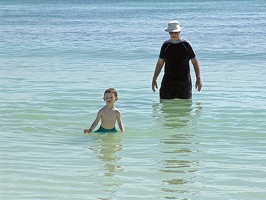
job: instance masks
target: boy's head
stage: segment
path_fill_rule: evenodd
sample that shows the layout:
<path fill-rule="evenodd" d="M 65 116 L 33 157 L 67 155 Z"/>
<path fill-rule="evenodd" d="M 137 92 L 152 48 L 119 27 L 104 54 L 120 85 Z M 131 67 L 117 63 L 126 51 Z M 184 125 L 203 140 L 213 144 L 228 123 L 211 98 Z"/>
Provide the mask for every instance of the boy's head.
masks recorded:
<path fill-rule="evenodd" d="M 107 93 L 110 93 L 115 95 L 115 97 L 118 97 L 117 91 L 113 88 L 109 88 L 105 90 L 104 95 Z"/>
<path fill-rule="evenodd" d="M 117 91 L 113 88 L 109 88 L 105 90 L 103 99 L 107 102 L 108 101 L 113 101 L 113 102 L 118 100 L 118 96 Z"/>

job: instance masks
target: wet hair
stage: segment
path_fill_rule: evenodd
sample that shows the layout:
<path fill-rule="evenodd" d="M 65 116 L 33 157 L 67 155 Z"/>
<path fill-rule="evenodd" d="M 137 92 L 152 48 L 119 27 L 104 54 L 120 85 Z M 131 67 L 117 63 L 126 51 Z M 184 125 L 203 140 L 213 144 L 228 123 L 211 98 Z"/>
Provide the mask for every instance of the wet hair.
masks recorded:
<path fill-rule="evenodd" d="M 105 90 L 104 95 L 107 93 L 112 93 L 116 96 L 114 97 L 118 97 L 117 91 L 113 88 L 109 88 Z"/>

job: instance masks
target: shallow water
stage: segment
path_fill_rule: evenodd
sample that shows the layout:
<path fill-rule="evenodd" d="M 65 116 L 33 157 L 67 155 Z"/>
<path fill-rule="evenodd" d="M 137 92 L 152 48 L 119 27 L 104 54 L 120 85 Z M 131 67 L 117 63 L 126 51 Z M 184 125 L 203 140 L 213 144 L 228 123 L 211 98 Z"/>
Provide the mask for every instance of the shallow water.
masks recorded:
<path fill-rule="evenodd" d="M 0 28 L 1 32 L 0 43 L 0 114 L 1 123 L 0 162 L 0 199 L 142 199 L 266 199 L 265 174 L 266 170 L 265 143 L 266 116 L 265 69 L 265 2 L 260 0 L 252 1 L 204 1 L 200 2 L 172 1 L 166 2 L 150 1 L 101 1 L 96 3 L 92 1 L 60 1 L 56 3 L 49 1 L 4 1 L 0 2 Z M 176 100 L 160 101 L 157 90 L 154 94 L 151 89 L 151 80 L 161 44 L 169 38 L 163 31 L 168 21 L 177 18 L 185 28 L 181 36 L 192 43 L 200 63 L 202 71 L 203 88 L 201 92 L 193 90 L 193 100 Z M 121 112 L 126 132 L 122 134 L 93 135 L 83 135 L 83 129 L 88 128 L 96 116 L 97 111 L 105 104 L 102 98 L 104 90 L 109 87 L 116 87 L 120 99 L 115 104 Z M 195 81 L 193 69 L 191 69 L 193 81 Z"/>

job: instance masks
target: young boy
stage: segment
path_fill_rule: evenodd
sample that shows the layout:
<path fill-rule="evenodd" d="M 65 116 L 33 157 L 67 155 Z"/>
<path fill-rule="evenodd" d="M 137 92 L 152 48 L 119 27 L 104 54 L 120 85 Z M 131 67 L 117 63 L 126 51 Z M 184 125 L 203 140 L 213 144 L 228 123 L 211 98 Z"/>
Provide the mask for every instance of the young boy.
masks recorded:
<path fill-rule="evenodd" d="M 106 103 L 106 105 L 98 111 L 96 119 L 94 121 L 89 129 L 85 129 L 84 132 L 84 134 L 89 133 L 91 133 L 96 126 L 97 126 L 99 121 L 101 120 L 101 124 L 100 128 L 96 131 L 94 132 L 117 132 L 117 131 L 115 127 L 116 120 L 121 131 L 122 132 L 124 132 L 124 127 L 122 123 L 120 111 L 114 106 L 115 101 L 119 100 L 118 99 L 118 96 L 117 91 L 113 88 L 109 88 L 104 92 L 104 96 L 103 98 Z"/>

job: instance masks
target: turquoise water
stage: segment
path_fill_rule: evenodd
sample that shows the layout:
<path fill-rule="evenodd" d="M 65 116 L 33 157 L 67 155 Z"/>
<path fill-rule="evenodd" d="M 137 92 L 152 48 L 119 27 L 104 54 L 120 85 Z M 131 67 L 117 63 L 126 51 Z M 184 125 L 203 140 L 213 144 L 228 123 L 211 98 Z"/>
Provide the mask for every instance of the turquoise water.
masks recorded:
<path fill-rule="evenodd" d="M 1 131 L 0 154 L 0 199 L 97 199 L 101 200 L 148 199 L 203 199 L 236 199 L 243 200 L 266 199 L 266 155 L 266 131 L 265 49 L 266 15 L 265 2 L 261 0 L 247 1 L 147 1 L 73 1 L 69 0 L 55 1 L 14 1 L 0 0 L 0 7 L 0 114 Z M 178 19 L 184 28 L 181 36 L 190 41 L 196 52 L 201 68 L 203 87 L 201 93 L 193 89 L 193 100 L 178 100 L 160 101 L 158 91 L 153 93 L 151 89 L 151 81 L 161 45 L 169 37 L 164 31 L 168 21 Z M 88 128 L 96 116 L 97 110 L 104 105 L 103 92 L 108 87 L 117 88 L 119 98 L 115 105 L 121 112 L 126 132 L 122 134 L 100 135 L 83 135 L 83 129 Z M 195 81 L 194 73 L 192 68 L 193 85 Z M 162 74 L 158 79 L 160 84 Z"/>

